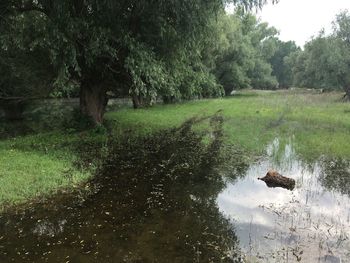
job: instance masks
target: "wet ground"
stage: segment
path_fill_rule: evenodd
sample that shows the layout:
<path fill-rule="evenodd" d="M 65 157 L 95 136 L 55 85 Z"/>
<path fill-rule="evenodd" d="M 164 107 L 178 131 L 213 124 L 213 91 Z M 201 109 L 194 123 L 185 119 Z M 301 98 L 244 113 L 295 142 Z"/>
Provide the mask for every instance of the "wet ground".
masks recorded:
<path fill-rule="evenodd" d="M 267 149 L 268 157 L 250 165 L 243 178 L 233 182 L 228 182 L 225 188 L 219 195 L 217 201 L 221 212 L 229 218 L 234 226 L 242 249 L 248 258 L 263 262 L 350 262 L 350 162 L 342 159 L 331 159 L 324 157 L 315 162 L 307 163 L 299 160 L 293 149 L 293 139 L 287 144 L 280 147 L 279 140 L 275 140 Z M 265 183 L 255 179 L 272 167 L 279 170 L 282 174 L 287 175 L 296 180 L 296 188 L 292 191 L 281 188 L 267 188 Z M 277 156 L 276 152 L 281 152 Z"/>
<path fill-rule="evenodd" d="M 350 262 L 350 250 L 350 165 L 349 161 L 324 158 L 312 163 L 305 163 L 297 157 L 293 149 L 293 140 L 281 147 L 278 138 L 267 148 L 267 158 L 251 164 L 247 163 L 239 151 L 222 143 L 222 118 L 217 114 L 206 120 L 192 119 L 177 129 L 162 132 L 148 139 L 127 138 L 121 143 L 111 143 L 111 152 L 95 179 L 87 185 L 86 189 L 77 191 L 72 195 L 59 194 L 43 204 L 38 204 L 24 210 L 0 215 L 0 262 L 245 262 Z M 292 191 L 280 188 L 270 188 L 256 178 L 263 176 L 269 168 L 276 168 L 283 174 L 296 179 L 296 188 Z M 192 126 L 201 121 L 209 121 L 211 131 L 202 134 L 193 132 Z"/>

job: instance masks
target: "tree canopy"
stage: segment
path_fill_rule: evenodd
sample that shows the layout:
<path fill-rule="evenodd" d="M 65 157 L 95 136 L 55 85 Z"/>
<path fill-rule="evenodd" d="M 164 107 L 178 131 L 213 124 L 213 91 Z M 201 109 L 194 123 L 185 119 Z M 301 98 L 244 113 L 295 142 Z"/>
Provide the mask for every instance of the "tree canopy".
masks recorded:
<path fill-rule="evenodd" d="M 327 36 L 323 30 L 318 35 L 305 45 L 304 51 L 298 50 L 291 54 L 286 58 L 287 64 L 292 68 L 293 81 L 294 85 L 302 87 L 312 88 L 333 89 L 343 89 L 345 92 L 345 97 L 350 98 L 350 15 L 348 11 L 343 11 L 337 15 L 335 20 L 333 23 L 333 33 Z"/>
<path fill-rule="evenodd" d="M 260 0 L 211 1 L 189 0 L 158 1 L 134 0 L 130 1 L 92 0 L 61 1 L 41 0 L 4 0 L 1 7 L 1 29 L 8 33 L 1 38 L 2 53 L 8 58 L 25 67 L 21 61 L 21 55 L 33 55 L 37 59 L 44 57 L 47 61 L 42 65 L 50 65 L 50 74 L 44 74 L 51 77 L 51 85 L 54 90 L 67 93 L 71 90 L 80 90 L 81 108 L 83 113 L 90 116 L 97 122 L 101 122 L 106 100 L 106 91 L 125 94 L 129 93 L 133 98 L 135 107 L 138 107 L 143 99 L 150 102 L 160 95 L 170 98 L 202 96 L 203 95 L 220 95 L 213 77 L 201 61 L 201 41 L 208 37 L 209 24 L 229 1 L 249 8 L 261 6 L 264 2 Z M 22 53 L 18 57 L 12 58 L 8 49 L 9 45 L 16 52 Z M 2 71 L 11 70 L 5 58 L 1 64 Z M 30 68 L 38 69 L 37 76 L 43 76 L 39 66 L 31 65 Z M 20 78 L 28 82 L 33 82 L 22 74 Z"/>
<path fill-rule="evenodd" d="M 246 11 L 253 8 L 261 8 L 266 1 L 262 0 L 235 0 L 231 1 L 211 0 L 133 1 L 89 0 L 63 1 L 40 0 L 4 0 L 1 4 L 1 29 L 3 33 L 0 39 L 0 71 L 7 76 L 0 81 L 0 96 L 32 96 L 36 94 L 55 96 L 79 96 L 81 113 L 90 117 L 97 123 L 102 122 L 104 110 L 108 99 L 107 94 L 114 96 L 131 96 L 135 108 L 145 105 L 150 105 L 161 97 L 165 103 L 185 99 L 222 96 L 238 89 L 250 87 L 264 89 L 290 86 L 291 77 L 288 73 L 292 64 L 283 60 L 298 49 L 294 43 L 284 43 L 278 39 L 278 31 Z M 230 16 L 224 12 L 225 5 L 230 3 L 236 4 L 236 12 Z"/>

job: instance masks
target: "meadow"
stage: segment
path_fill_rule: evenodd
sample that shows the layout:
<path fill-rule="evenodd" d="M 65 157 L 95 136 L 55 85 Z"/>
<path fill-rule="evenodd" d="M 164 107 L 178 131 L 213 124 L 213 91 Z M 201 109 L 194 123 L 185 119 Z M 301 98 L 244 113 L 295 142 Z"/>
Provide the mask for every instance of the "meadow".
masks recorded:
<path fill-rule="evenodd" d="M 99 127 L 89 130 L 80 131 L 72 129 L 58 129 L 0 140 L 0 210 L 31 200 L 40 200 L 58 191 L 68 191 L 81 187 L 93 176 L 104 157 L 108 152 L 108 139 L 112 136 L 116 141 L 135 136 L 146 136 L 164 129 L 174 128 L 191 118 L 197 118 L 220 114 L 224 120 L 224 143 L 238 148 L 249 158 L 256 159 L 266 155 L 266 146 L 277 137 L 282 143 L 292 141 L 299 157 L 305 160 L 315 160 L 323 156 L 328 156 L 350 159 L 350 104 L 341 101 L 342 93 L 323 93 L 298 89 L 286 91 L 245 91 L 228 98 L 199 100 L 167 105 L 156 105 L 152 107 L 136 110 L 129 108 L 124 108 L 107 112 L 105 116 L 107 128 Z M 208 127 L 204 121 L 194 128 L 199 132 L 204 132 Z"/>

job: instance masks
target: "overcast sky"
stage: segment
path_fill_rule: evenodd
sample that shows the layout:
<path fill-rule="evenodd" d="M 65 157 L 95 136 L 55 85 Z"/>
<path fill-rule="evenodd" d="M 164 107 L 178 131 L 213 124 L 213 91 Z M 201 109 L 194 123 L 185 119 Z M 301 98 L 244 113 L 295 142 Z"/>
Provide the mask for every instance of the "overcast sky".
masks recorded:
<path fill-rule="evenodd" d="M 258 12 L 258 16 L 260 16 L 262 21 L 266 21 L 271 25 L 277 28 L 280 32 L 280 39 L 285 41 L 294 40 L 298 45 L 303 46 L 311 37 L 316 35 L 322 28 L 326 28 L 326 32 L 330 32 L 331 28 L 331 23 L 334 19 L 336 14 L 340 11 L 346 9 L 350 9 L 350 0 L 280 0 L 278 4 L 273 5 L 271 4 L 264 6 L 262 11 Z"/>

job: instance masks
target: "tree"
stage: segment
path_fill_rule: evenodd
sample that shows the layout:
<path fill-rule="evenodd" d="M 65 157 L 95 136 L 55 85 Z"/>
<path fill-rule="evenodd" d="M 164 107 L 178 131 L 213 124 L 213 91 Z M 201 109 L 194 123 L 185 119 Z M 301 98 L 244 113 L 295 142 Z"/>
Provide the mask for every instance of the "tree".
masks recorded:
<path fill-rule="evenodd" d="M 91 117 L 95 123 L 101 123 L 107 100 L 106 92 L 118 89 L 128 90 L 134 101 L 137 108 L 140 98 L 154 99 L 159 92 L 172 96 L 181 91 L 180 86 L 186 84 L 181 71 L 188 71 L 190 64 L 192 72 L 202 74 L 201 70 L 191 65 L 185 57 L 198 57 L 196 45 L 203 35 L 208 34 L 208 21 L 215 16 L 219 10 L 223 10 L 226 1 L 216 0 L 205 1 L 195 0 L 154 1 L 138 0 L 123 0 L 119 1 L 101 0 L 52 1 L 48 0 L 3 0 L 2 5 L 2 22 L 9 23 L 20 17 L 28 17 L 32 19 L 24 26 L 34 28 L 34 34 L 24 34 L 31 44 L 24 46 L 28 49 L 39 47 L 47 51 L 54 73 L 53 85 L 58 90 L 66 87 L 68 83 L 75 83 L 80 92 L 80 109 L 83 114 Z M 248 8 L 255 6 L 260 6 L 266 1 L 258 0 L 235 0 L 234 3 L 244 5 Z M 39 21 L 42 25 L 37 32 L 34 21 Z M 172 75 L 172 67 L 175 63 L 178 67 Z M 15 31 L 11 31 L 12 37 L 19 34 Z"/>
<path fill-rule="evenodd" d="M 46 97 L 50 91 L 47 87 L 51 86 L 51 82 L 53 75 L 53 71 L 48 58 L 48 52 L 39 46 L 31 46 L 30 40 L 24 36 L 33 33 L 33 27 L 25 27 L 28 22 L 32 22 L 39 32 L 42 26 L 41 22 L 34 17 L 27 16 L 25 17 L 16 17 L 9 23 L 1 25 L 0 29 L 2 33 L 0 37 L 1 46 L 0 47 L 0 70 L 1 74 L 0 85 L 0 99 L 1 105 L 5 113 L 5 117 L 10 120 L 20 119 L 25 106 L 28 99 L 33 98 Z M 10 34 L 17 31 L 18 35 Z"/>
<path fill-rule="evenodd" d="M 334 28 L 334 36 L 336 39 L 338 55 L 341 57 L 341 62 L 339 66 L 340 68 L 337 76 L 345 92 L 344 99 L 350 100 L 350 15 L 349 11 L 343 11 L 336 16 L 336 19 L 333 24 Z"/>
<path fill-rule="evenodd" d="M 344 98 L 349 99 L 350 97 L 350 15 L 346 10 L 338 15 L 333 23 L 334 29 L 332 34 L 327 36 L 322 30 L 319 35 L 306 44 L 303 51 L 298 51 L 293 53 L 286 59 L 286 63 L 292 67 L 294 84 L 302 87 L 330 89 L 342 89 L 346 92 Z"/>
<path fill-rule="evenodd" d="M 214 53 L 217 53 L 215 67 L 213 71 L 217 78 L 219 83 L 224 87 L 225 94 L 228 95 L 234 90 L 251 87 L 265 89 L 277 87 L 277 82 L 274 76 L 272 76 L 272 68 L 268 61 L 275 51 L 274 42 L 270 41 L 277 34 L 277 30 L 273 27 L 269 27 L 267 23 L 261 23 L 254 15 L 245 13 L 242 9 L 237 9 L 234 15 L 225 15 L 219 20 L 217 32 L 220 33 L 213 38 L 217 41 L 218 46 Z"/>
<path fill-rule="evenodd" d="M 272 66 L 273 72 L 272 70 L 272 75 L 276 77 L 280 88 L 289 88 L 293 83 L 293 78 L 292 69 L 287 59 L 291 54 L 300 50 L 297 46 L 294 41 L 290 41 L 284 42 L 278 39 L 277 37 L 272 40 L 274 42 L 276 49 L 275 53 L 273 55 L 269 60 L 269 61 Z"/>
<path fill-rule="evenodd" d="M 220 34 L 212 39 L 218 40 L 218 45 L 216 48 L 217 55 L 215 59 L 213 71 L 218 81 L 224 88 L 226 96 L 228 95 L 234 90 L 250 87 L 250 80 L 247 74 L 248 69 L 252 67 L 253 51 L 249 41 L 249 37 L 244 34 L 241 21 L 238 15 L 234 14 L 235 15 L 223 15 L 217 26 L 220 27 L 216 30 Z"/>
<path fill-rule="evenodd" d="M 311 88 L 336 89 L 342 89 L 346 82 L 344 78 L 346 75 L 346 59 L 347 55 L 343 52 L 345 51 L 340 40 L 331 36 L 325 36 L 322 32 L 321 34 L 305 45 L 304 51 L 298 52 L 292 60 L 289 58 L 289 63 L 294 63 L 294 67 L 293 71 L 295 84 L 299 86 Z"/>
<path fill-rule="evenodd" d="M 274 27 L 269 27 L 268 23 L 262 23 L 255 17 L 252 16 L 244 18 L 245 24 L 245 31 L 249 32 L 249 33 L 254 51 L 254 66 L 248 70 L 248 75 L 251 79 L 251 86 L 258 89 L 275 89 L 278 85 L 276 77 L 272 75 L 272 67 L 269 60 L 274 54 L 276 50 L 274 39 L 278 32 Z"/>

